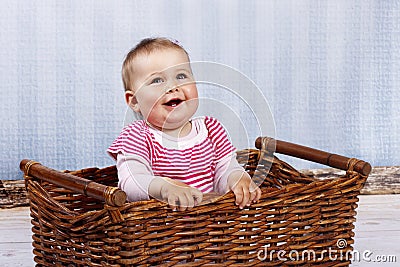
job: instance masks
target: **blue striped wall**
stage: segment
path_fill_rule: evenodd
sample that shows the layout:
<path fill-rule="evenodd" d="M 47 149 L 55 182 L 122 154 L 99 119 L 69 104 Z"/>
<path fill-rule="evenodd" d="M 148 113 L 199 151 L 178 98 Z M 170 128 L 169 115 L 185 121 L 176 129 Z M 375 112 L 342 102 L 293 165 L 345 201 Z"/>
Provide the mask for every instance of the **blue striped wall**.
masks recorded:
<path fill-rule="evenodd" d="M 19 161 L 24 158 L 32 158 L 54 168 L 69 169 L 110 165 L 114 163 L 104 151 L 121 129 L 126 108 L 124 103 L 120 69 L 125 53 L 142 38 L 149 36 L 168 36 L 179 40 L 189 50 L 192 60 L 218 62 L 239 70 L 257 84 L 267 98 L 275 121 L 277 138 L 286 140 L 370 161 L 374 165 L 400 165 L 400 1 L 363 0 L 311 1 L 141 1 L 99 1 L 1 0 L 0 5 L 0 114 L 1 118 L 0 137 L 1 179 L 20 179 L 21 175 L 18 169 Z M 307 162 L 295 162 L 298 168 L 319 167 Z M 227 122 L 227 128 L 235 128 Z M 260 102 L 254 97 L 255 105 Z"/>

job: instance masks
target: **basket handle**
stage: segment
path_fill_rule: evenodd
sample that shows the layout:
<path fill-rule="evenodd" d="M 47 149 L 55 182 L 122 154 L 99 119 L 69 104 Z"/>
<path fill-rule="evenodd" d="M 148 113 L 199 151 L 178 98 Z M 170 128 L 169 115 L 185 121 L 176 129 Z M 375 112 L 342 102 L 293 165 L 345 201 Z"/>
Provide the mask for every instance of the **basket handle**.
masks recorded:
<path fill-rule="evenodd" d="M 272 138 L 266 137 L 257 137 L 255 144 L 256 148 L 265 150 L 270 151 L 274 151 L 278 153 L 287 155 L 315 162 L 346 171 L 352 168 L 359 173 L 366 176 L 370 175 L 371 169 L 371 165 L 367 162 L 360 160 L 355 160 L 341 155 L 333 154 L 323 151 L 296 144 L 278 140 Z"/>
<path fill-rule="evenodd" d="M 61 186 L 67 189 L 104 201 L 107 205 L 120 207 L 126 202 L 126 193 L 118 188 L 100 184 L 91 180 L 75 176 L 71 174 L 65 173 L 46 167 L 35 161 L 25 159 L 20 162 L 20 169 L 25 173 L 25 179 L 29 178 L 30 175 L 38 178 L 44 181 L 52 183 L 58 186 Z"/>

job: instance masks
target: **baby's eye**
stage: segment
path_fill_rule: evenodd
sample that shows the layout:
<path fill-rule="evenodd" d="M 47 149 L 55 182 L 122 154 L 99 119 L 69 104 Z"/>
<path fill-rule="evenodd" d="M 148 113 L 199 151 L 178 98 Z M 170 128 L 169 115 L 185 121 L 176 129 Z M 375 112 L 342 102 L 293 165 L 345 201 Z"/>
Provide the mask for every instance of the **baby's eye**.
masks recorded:
<path fill-rule="evenodd" d="M 185 79 L 189 76 L 185 75 L 187 74 L 181 73 L 177 75 L 176 78 L 179 79 Z"/>
<path fill-rule="evenodd" d="M 159 78 L 154 78 L 151 82 L 151 84 L 162 83 L 163 81 L 163 79 L 158 77 Z"/>

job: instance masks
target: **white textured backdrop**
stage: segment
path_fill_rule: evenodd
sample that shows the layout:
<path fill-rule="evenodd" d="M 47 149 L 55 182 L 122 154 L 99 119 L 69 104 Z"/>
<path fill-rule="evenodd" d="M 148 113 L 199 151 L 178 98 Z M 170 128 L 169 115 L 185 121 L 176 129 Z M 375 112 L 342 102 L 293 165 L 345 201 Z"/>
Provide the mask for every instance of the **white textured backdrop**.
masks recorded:
<path fill-rule="evenodd" d="M 20 179 L 21 175 L 18 166 L 21 159 L 32 158 L 54 168 L 69 169 L 110 165 L 114 162 L 106 155 L 105 150 L 121 129 L 125 111 L 122 84 L 120 80 L 120 66 L 127 51 L 142 38 L 150 36 L 168 36 L 179 40 L 190 53 L 192 60 L 208 60 L 226 64 L 241 71 L 256 83 L 267 97 L 276 122 L 276 137 L 282 139 L 369 161 L 374 165 L 400 165 L 400 1 L 363 0 L 309 1 L 118 1 L 100 1 L 0 0 L 0 7 L 0 139 L 1 179 Z M 296 167 L 305 168 L 319 166 L 298 161 Z"/>

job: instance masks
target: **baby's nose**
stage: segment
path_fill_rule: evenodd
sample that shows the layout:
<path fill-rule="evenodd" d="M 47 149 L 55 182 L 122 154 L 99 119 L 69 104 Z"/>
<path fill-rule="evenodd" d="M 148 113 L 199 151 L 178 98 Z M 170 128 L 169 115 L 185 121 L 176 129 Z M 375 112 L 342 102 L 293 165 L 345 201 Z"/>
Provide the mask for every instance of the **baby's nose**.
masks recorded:
<path fill-rule="evenodd" d="M 165 93 L 171 93 L 179 90 L 179 85 L 177 84 L 169 86 L 168 85 L 165 89 Z"/>

